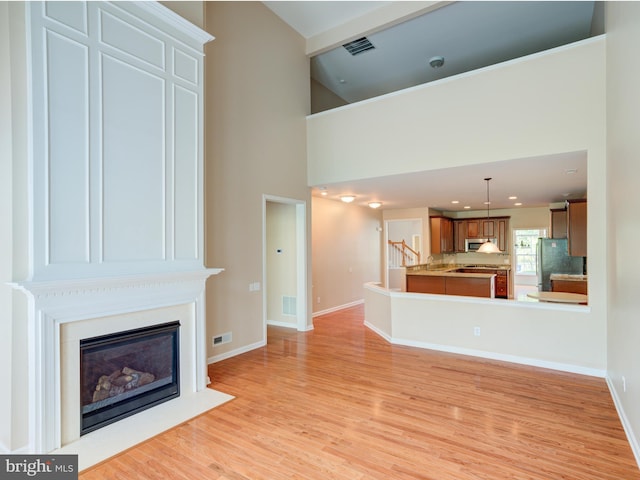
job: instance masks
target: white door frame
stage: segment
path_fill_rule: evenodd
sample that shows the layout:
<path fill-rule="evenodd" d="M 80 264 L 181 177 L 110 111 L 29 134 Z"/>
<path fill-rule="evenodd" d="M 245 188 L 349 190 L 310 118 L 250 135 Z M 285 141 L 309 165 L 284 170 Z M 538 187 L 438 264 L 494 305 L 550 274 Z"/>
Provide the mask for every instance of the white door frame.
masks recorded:
<path fill-rule="evenodd" d="M 263 226 L 262 231 L 262 250 L 263 266 L 262 271 L 263 314 L 264 340 L 267 341 L 267 241 L 266 237 L 267 231 L 267 223 L 266 212 L 267 202 L 294 205 L 296 209 L 296 295 L 296 327 L 298 331 L 305 331 L 313 329 L 313 324 L 308 322 L 307 277 L 307 228 L 306 211 L 307 205 L 306 201 L 270 195 L 263 194 L 262 205 Z"/>
<path fill-rule="evenodd" d="M 399 222 L 419 222 L 420 227 L 421 245 L 420 253 L 422 258 L 424 254 L 424 244 L 423 219 L 418 217 L 413 217 L 407 218 L 388 219 L 384 220 L 384 253 L 383 257 L 384 261 L 384 285 L 387 289 L 389 286 L 389 259 L 388 257 L 389 247 L 388 243 L 389 239 L 389 224 Z"/>

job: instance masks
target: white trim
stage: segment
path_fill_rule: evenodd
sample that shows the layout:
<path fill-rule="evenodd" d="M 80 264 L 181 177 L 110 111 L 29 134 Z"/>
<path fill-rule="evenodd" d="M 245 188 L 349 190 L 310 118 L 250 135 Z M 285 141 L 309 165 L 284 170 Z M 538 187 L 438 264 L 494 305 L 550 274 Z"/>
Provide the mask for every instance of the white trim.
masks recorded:
<path fill-rule="evenodd" d="M 629 420 L 625 413 L 621 400 L 615 387 L 613 380 L 606 374 L 605 379 L 612 397 L 616 409 L 631 448 L 639 468 L 640 468 L 640 445 Z"/>
<path fill-rule="evenodd" d="M 378 335 L 388 342 L 393 344 L 393 340 L 392 337 L 387 334 L 387 333 L 371 324 L 365 320 L 364 325 Z"/>
<path fill-rule="evenodd" d="M 313 325 L 307 320 L 308 304 L 307 271 L 307 217 L 306 213 L 307 201 L 271 195 L 263 194 L 262 203 L 262 285 L 263 337 L 266 343 L 267 335 L 267 326 L 269 322 L 267 318 L 267 252 L 266 241 L 267 221 L 266 210 L 267 202 L 294 205 L 296 210 L 296 223 L 295 227 L 296 235 L 296 316 L 297 320 L 296 327 L 298 331 L 308 331 L 313 329 Z"/>
<path fill-rule="evenodd" d="M 289 328 L 297 329 L 297 325 L 295 323 L 285 322 L 283 321 L 267 320 L 267 325 L 270 326 Z"/>
<path fill-rule="evenodd" d="M 251 344 L 217 355 L 208 358 L 207 361 L 208 364 L 212 364 L 226 359 L 234 357 L 265 346 L 266 344 L 266 340 L 265 340 Z"/>
<path fill-rule="evenodd" d="M 161 20 L 176 30 L 196 41 L 201 46 L 215 39 L 215 37 L 182 17 L 170 9 L 159 2 L 153 1 L 145 1 L 141 2 L 135 2 L 135 6 Z M 123 5 L 116 3 L 120 8 L 127 7 L 127 4 Z"/>
<path fill-rule="evenodd" d="M 323 310 L 312 313 L 313 318 L 323 315 L 331 313 L 348 308 L 363 304 L 365 299 L 360 299 L 352 302 Z"/>
<path fill-rule="evenodd" d="M 605 377 L 606 371 L 604 370 L 554 362 L 513 355 L 503 354 L 479 350 L 448 346 L 428 343 L 396 338 L 392 338 L 391 343 L 396 345 L 400 345 L 444 352 L 457 354 L 525 365 L 572 373 L 602 378 Z"/>

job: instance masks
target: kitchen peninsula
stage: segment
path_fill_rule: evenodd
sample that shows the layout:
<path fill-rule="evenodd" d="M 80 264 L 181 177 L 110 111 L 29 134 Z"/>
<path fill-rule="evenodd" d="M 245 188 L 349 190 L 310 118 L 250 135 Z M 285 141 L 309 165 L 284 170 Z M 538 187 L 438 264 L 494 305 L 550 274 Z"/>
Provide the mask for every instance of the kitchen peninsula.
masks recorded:
<path fill-rule="evenodd" d="M 508 274 L 511 267 L 496 265 L 417 265 L 406 268 L 406 292 L 483 297 L 488 298 L 508 298 Z"/>

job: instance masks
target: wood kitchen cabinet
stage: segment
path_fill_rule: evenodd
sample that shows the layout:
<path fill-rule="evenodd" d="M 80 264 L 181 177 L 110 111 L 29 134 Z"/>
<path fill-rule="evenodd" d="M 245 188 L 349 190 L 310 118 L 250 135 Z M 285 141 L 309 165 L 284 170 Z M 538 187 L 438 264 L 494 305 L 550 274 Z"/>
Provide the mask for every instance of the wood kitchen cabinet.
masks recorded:
<path fill-rule="evenodd" d="M 550 209 L 550 225 L 551 227 L 550 238 L 558 239 L 567 238 L 567 212 L 566 208 L 561 209 Z"/>
<path fill-rule="evenodd" d="M 498 218 L 494 220 L 495 224 L 496 242 L 500 251 L 505 252 L 505 253 L 509 251 L 509 240 L 510 236 L 509 225 L 509 218 Z"/>
<path fill-rule="evenodd" d="M 446 217 L 430 217 L 431 229 L 431 254 L 454 253 L 454 240 L 453 219 Z"/>
<path fill-rule="evenodd" d="M 461 253 L 466 251 L 466 243 L 465 241 L 467 237 L 467 220 L 454 220 L 454 235 L 455 253 Z"/>
<path fill-rule="evenodd" d="M 470 218 L 462 220 L 453 220 L 454 238 L 454 244 L 455 252 L 465 252 L 465 240 L 477 238 L 495 238 L 498 246 L 501 251 L 505 253 L 509 251 L 509 238 L 510 233 L 509 228 L 509 223 L 510 217 L 493 217 L 489 218 Z"/>
<path fill-rule="evenodd" d="M 587 257 L 587 200 L 571 200 L 567 202 L 567 228 L 568 252 L 570 256 L 576 256 Z"/>
<path fill-rule="evenodd" d="M 509 270 L 505 269 L 477 268 L 478 267 L 470 269 L 461 269 L 457 271 L 464 273 L 482 273 L 495 274 L 495 298 L 500 298 L 509 299 Z"/>
<path fill-rule="evenodd" d="M 559 292 L 576 293 L 586 295 L 588 294 L 588 284 L 586 280 L 582 281 L 570 280 L 560 280 L 552 279 L 550 282 L 552 292 Z"/>
<path fill-rule="evenodd" d="M 496 238 L 495 220 L 490 218 L 480 221 L 481 231 L 480 238 Z"/>
<path fill-rule="evenodd" d="M 467 232 L 466 237 L 471 239 L 476 238 L 482 238 L 481 231 L 481 219 L 468 219 L 466 222 Z"/>

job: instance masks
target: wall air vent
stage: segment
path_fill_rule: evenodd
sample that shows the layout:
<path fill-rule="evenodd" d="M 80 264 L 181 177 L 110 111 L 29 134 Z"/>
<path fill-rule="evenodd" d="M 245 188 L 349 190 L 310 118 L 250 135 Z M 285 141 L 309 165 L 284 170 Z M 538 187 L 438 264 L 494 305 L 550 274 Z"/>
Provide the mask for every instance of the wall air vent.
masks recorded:
<path fill-rule="evenodd" d="M 375 49 L 375 46 L 365 37 L 363 37 L 348 43 L 344 44 L 343 47 L 350 53 L 354 56 L 369 50 Z"/>

